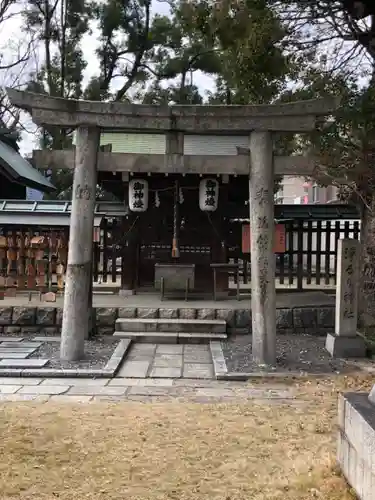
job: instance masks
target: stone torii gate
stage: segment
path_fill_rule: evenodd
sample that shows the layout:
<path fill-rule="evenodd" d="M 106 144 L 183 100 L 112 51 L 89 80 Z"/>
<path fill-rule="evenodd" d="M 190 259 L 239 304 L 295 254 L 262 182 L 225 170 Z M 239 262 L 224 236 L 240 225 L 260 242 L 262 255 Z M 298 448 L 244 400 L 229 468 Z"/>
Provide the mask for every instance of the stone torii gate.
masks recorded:
<path fill-rule="evenodd" d="M 330 114 L 337 106 L 336 99 L 325 99 L 274 105 L 213 106 L 176 105 L 170 107 L 70 100 L 8 89 L 8 95 L 13 105 L 30 112 L 37 125 L 76 129 L 77 134 L 75 151 L 39 151 L 35 156 L 39 166 L 44 164 L 46 168 L 74 168 L 74 178 L 69 247 L 62 330 L 61 357 L 67 360 L 79 360 L 84 354 L 84 340 L 88 332 L 88 305 L 91 274 L 93 216 L 94 209 L 97 170 L 132 172 L 199 174 L 231 174 L 246 175 L 249 180 L 251 239 L 251 294 L 253 349 L 254 360 L 260 364 L 274 365 L 276 361 L 276 308 L 274 238 L 274 175 L 310 175 L 314 167 L 314 161 L 303 157 L 274 157 L 272 132 L 285 132 L 304 133 L 315 129 L 317 117 Z M 105 128 L 166 134 L 166 155 L 148 155 L 99 153 L 100 131 Z M 184 134 L 249 135 L 249 150 L 239 150 L 236 158 L 211 155 L 189 156 L 183 154 Z"/>

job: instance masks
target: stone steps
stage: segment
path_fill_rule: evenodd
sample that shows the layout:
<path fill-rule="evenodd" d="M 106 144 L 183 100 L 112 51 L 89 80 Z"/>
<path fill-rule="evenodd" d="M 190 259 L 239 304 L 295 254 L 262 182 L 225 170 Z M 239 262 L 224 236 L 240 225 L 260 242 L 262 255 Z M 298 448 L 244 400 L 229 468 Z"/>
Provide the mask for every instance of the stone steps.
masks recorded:
<path fill-rule="evenodd" d="M 181 332 L 141 332 L 115 331 L 113 336 L 119 338 L 126 338 L 131 339 L 136 342 L 153 343 L 166 343 L 170 344 L 179 343 L 208 343 L 213 340 L 224 340 L 228 337 L 226 333 L 203 333 L 197 332 L 193 333 Z"/>
<path fill-rule="evenodd" d="M 155 332 L 179 334 L 181 333 L 192 334 L 226 334 L 227 325 L 225 320 L 183 319 L 143 318 L 117 318 L 115 325 L 115 332 L 139 332 L 146 333 Z"/>

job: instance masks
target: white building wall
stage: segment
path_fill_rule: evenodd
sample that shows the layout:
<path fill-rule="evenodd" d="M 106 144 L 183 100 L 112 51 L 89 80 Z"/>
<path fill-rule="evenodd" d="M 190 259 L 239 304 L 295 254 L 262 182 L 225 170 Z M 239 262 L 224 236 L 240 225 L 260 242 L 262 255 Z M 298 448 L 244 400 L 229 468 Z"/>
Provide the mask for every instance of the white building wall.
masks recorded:
<path fill-rule="evenodd" d="M 300 198 L 302 200 L 305 192 L 304 185 L 306 181 L 304 177 L 284 176 L 281 182 L 281 187 L 279 191 L 276 196 L 276 202 L 279 204 L 296 204 L 296 198 Z"/>
<path fill-rule="evenodd" d="M 163 134 L 141 134 L 118 132 L 106 132 L 101 135 L 101 145 L 112 144 L 112 151 L 118 153 L 163 154 L 166 152 L 166 136 Z M 184 135 L 184 154 L 193 155 L 231 155 L 233 156 L 237 155 L 237 147 L 249 147 L 249 136 L 226 136 L 204 135 Z"/>

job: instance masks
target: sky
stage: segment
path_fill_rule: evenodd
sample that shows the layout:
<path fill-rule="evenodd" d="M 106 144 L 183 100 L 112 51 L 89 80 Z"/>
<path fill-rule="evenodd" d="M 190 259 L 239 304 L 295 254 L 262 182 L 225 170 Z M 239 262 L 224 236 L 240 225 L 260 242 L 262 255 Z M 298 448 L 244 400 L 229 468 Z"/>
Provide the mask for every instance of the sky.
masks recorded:
<path fill-rule="evenodd" d="M 84 84 L 88 82 L 92 76 L 98 73 L 98 63 L 95 51 L 98 46 L 98 31 L 94 30 L 92 35 L 88 35 L 83 38 L 82 45 L 82 49 L 88 64 L 84 74 Z M 13 44 L 13 53 L 19 36 L 22 31 L 22 16 L 15 11 L 15 17 L 8 21 L 1 24 L 0 31 L 0 40 Z M 20 143 L 20 150 L 22 154 L 29 154 L 34 148 L 38 147 L 35 136 L 36 128 L 28 114 L 22 113 L 22 123 L 26 130 L 22 134 L 22 139 Z M 200 88 L 203 93 L 206 90 L 214 90 L 214 82 L 212 78 L 200 72 L 194 73 L 194 83 Z M 153 14 L 168 15 L 169 11 L 169 7 L 167 3 L 153 0 L 152 7 Z M 6 75 L 6 78 L 3 77 L 1 85 L 8 85 L 12 80 L 12 75 Z M 26 67 L 22 74 L 26 79 L 28 72 Z M 117 79 L 117 85 L 121 87 L 121 79 Z M 40 59 L 42 52 L 36 56 Z M 116 85 L 113 85 L 112 89 L 116 89 Z M 3 41 L 0 47 L 4 46 Z"/>

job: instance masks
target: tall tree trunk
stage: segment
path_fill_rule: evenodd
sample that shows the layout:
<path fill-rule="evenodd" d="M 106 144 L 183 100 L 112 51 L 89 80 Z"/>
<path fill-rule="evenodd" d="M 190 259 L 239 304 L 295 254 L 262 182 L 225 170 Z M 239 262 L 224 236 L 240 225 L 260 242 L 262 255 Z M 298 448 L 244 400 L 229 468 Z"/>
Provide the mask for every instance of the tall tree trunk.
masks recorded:
<path fill-rule="evenodd" d="M 66 66 L 66 41 L 67 19 L 67 12 L 68 12 L 66 4 L 66 0 L 61 0 L 60 13 L 61 20 L 60 18 L 61 26 L 60 28 L 61 32 L 60 53 L 60 66 L 61 64 L 60 71 L 60 97 L 64 97 L 65 91 Z"/>
<path fill-rule="evenodd" d="M 45 14 L 44 25 L 44 37 L 45 59 L 46 73 L 47 77 L 48 89 L 49 94 L 52 95 L 53 89 L 52 69 L 51 48 L 51 22 L 53 13 L 51 12 L 48 0 L 45 0 L 44 5 Z"/>
<path fill-rule="evenodd" d="M 362 193 L 363 199 L 361 203 L 361 241 L 362 245 L 361 274 L 361 278 L 359 294 L 359 327 L 370 327 L 375 326 L 375 194 L 371 188 L 367 187 L 367 191 Z M 375 59 L 372 62 L 372 74 L 367 91 L 370 97 L 367 106 L 371 106 L 374 109 L 373 99 L 375 86 Z M 374 127 L 369 126 L 367 132 L 371 138 L 367 147 L 374 148 L 375 142 L 374 137 L 375 131 Z M 372 26 L 375 26 L 375 18 L 372 18 Z M 374 156 L 370 154 L 369 157 Z"/>

